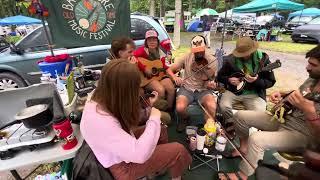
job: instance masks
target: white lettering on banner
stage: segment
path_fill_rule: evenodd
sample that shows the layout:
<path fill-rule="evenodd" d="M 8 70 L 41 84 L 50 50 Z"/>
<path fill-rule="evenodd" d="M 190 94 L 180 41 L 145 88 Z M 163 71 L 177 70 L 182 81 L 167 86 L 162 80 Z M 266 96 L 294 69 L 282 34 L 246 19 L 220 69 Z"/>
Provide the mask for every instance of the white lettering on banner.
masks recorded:
<path fill-rule="evenodd" d="M 84 30 L 77 24 L 75 20 L 72 20 L 67 23 L 69 23 L 72 30 L 76 32 L 76 34 L 80 35 L 81 37 L 86 38 L 86 36 L 88 32 Z"/>
<path fill-rule="evenodd" d="M 72 31 L 78 35 L 82 38 L 93 40 L 101 40 L 108 37 L 112 31 L 116 23 L 116 10 L 112 1 L 110 0 L 63 0 L 62 6 L 63 10 L 62 14 Z"/>
<path fill-rule="evenodd" d="M 67 2 L 67 4 L 62 4 L 62 8 L 66 9 L 67 10 L 73 11 L 74 7 L 74 5 L 76 2 L 76 0 L 66 0 Z"/>
<path fill-rule="evenodd" d="M 109 9 L 114 9 L 114 5 L 112 4 L 106 4 L 108 5 L 104 5 L 104 6 L 107 12 Z"/>

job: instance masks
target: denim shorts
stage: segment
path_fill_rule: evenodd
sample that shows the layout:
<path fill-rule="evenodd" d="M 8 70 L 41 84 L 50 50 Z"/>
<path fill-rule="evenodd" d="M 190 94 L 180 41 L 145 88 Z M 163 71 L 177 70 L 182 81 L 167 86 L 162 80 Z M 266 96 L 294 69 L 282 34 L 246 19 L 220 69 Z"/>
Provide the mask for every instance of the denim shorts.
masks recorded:
<path fill-rule="evenodd" d="M 212 92 L 213 94 L 212 90 L 208 90 L 200 91 L 197 90 L 193 92 L 183 87 L 180 87 L 177 93 L 177 97 L 179 96 L 183 96 L 187 97 L 187 98 L 189 102 L 190 105 L 193 101 L 198 102 L 199 99 L 201 101 L 203 97 L 209 94 L 213 95 Z"/>

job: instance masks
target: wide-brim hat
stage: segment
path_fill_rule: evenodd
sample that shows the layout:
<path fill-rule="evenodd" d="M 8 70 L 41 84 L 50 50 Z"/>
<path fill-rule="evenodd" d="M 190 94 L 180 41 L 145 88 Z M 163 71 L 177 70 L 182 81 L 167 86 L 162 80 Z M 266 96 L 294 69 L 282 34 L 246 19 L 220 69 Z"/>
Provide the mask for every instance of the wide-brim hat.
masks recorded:
<path fill-rule="evenodd" d="M 233 51 L 232 54 L 236 57 L 244 57 L 249 56 L 258 49 L 259 45 L 258 42 L 253 40 L 249 37 L 241 37 L 243 38 L 239 38 L 236 43 L 236 47 Z"/>

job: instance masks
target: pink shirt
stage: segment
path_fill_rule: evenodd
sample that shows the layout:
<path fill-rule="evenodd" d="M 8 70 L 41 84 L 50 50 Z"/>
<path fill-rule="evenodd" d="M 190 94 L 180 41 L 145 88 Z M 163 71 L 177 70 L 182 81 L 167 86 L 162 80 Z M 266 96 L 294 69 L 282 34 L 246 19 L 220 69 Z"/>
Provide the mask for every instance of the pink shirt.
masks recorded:
<path fill-rule="evenodd" d="M 80 127 L 82 135 L 92 150 L 99 162 L 106 168 L 124 161 L 125 162 L 129 163 L 129 162 L 142 164 L 150 158 L 154 151 L 160 136 L 160 118 L 154 117 L 150 117 L 146 124 L 145 132 L 137 139 L 123 130 L 118 120 L 114 117 L 103 111 L 97 109 L 97 103 L 93 101 L 89 101 L 85 105 L 81 122 Z"/>

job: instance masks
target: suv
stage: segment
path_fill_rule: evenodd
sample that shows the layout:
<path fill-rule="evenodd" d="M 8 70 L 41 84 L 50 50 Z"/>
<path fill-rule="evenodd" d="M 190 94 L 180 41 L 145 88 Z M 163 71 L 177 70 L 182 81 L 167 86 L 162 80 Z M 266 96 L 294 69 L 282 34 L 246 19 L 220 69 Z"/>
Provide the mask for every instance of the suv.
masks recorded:
<path fill-rule="evenodd" d="M 295 29 L 292 34 L 291 37 L 294 42 L 298 42 L 302 41 L 303 42 L 307 42 L 320 43 L 320 16 L 318 16 L 318 17 L 312 20 L 308 23 L 305 25 L 300 26 Z"/>
<path fill-rule="evenodd" d="M 297 16 L 293 18 L 285 24 L 285 32 L 287 33 L 291 33 L 298 27 L 302 25 L 306 24 L 311 21 L 311 20 L 316 17 L 310 16 L 305 16 L 299 17 L 301 16 Z"/>
<path fill-rule="evenodd" d="M 33 31 L 18 42 L 16 44 L 4 49 L 0 53 L 0 91 L 9 88 L 15 88 L 22 87 L 40 82 L 41 73 L 36 62 L 51 54 L 50 53 L 47 44 L 43 27 L 41 26 Z M 111 49 L 111 45 L 99 45 L 87 47 L 81 47 L 66 49 L 68 48 L 57 48 L 53 50 L 55 55 L 67 53 L 74 56 L 78 55 L 82 55 L 83 57 L 82 61 L 85 67 L 91 69 L 101 69 L 105 64 L 108 53 L 107 49 Z M 163 26 L 161 26 L 156 18 L 139 14 L 131 14 L 131 31 L 130 36 L 134 41 L 137 47 L 144 45 L 144 40 L 145 32 L 150 29 L 155 29 L 159 34 L 160 42 L 168 40 L 170 38 Z"/>

